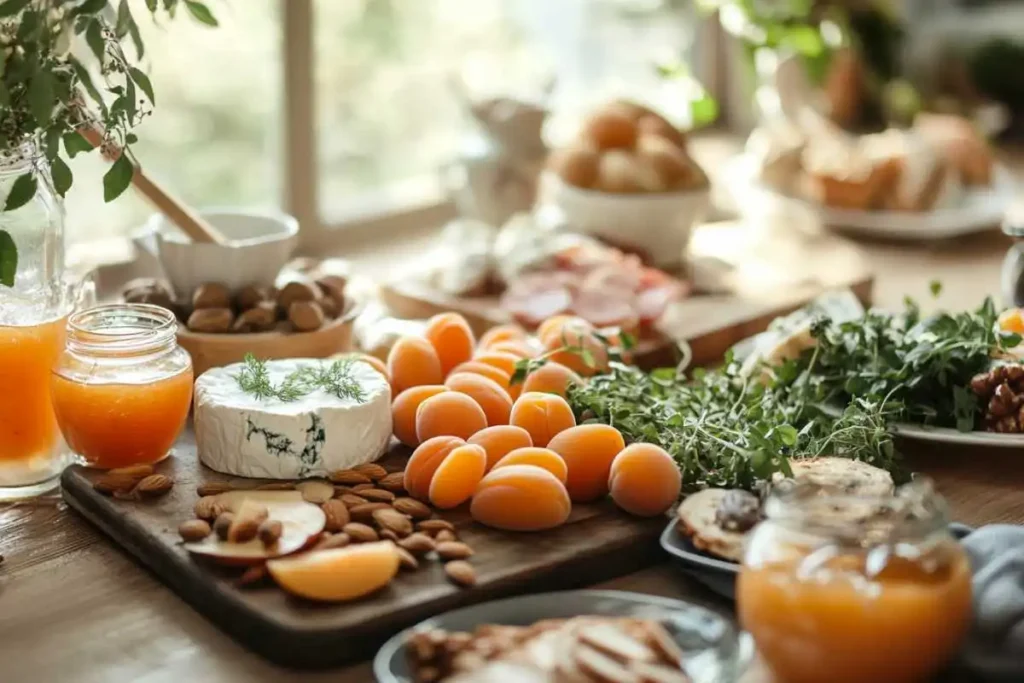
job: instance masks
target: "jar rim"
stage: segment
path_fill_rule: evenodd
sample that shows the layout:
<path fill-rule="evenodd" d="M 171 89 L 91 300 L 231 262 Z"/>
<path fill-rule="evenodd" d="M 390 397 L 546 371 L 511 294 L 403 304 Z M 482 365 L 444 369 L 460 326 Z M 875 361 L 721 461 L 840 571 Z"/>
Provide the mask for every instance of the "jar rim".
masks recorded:
<path fill-rule="evenodd" d="M 67 322 L 68 348 L 75 351 L 96 354 L 111 353 L 124 354 L 153 352 L 175 344 L 177 321 L 173 313 L 165 308 L 151 304 L 131 303 L 121 303 L 97 306 L 78 311 L 70 315 Z"/>

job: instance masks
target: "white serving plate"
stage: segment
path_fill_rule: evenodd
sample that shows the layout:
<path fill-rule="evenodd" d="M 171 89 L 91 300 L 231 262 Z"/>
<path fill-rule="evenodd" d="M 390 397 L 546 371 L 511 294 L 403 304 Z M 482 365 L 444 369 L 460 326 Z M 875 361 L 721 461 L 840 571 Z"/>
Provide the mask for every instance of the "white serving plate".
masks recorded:
<path fill-rule="evenodd" d="M 906 423 L 892 424 L 893 432 L 903 438 L 938 443 L 982 446 L 1010 448 L 1024 448 L 1024 434 L 1009 434 L 980 431 L 963 432 L 950 428 L 931 427 Z"/>
<path fill-rule="evenodd" d="M 995 166 L 992 188 L 967 191 L 962 203 L 955 207 L 920 213 L 889 211 L 868 211 L 830 208 L 813 202 L 783 194 L 759 181 L 753 160 L 741 153 L 726 163 L 722 177 L 738 212 L 743 213 L 753 208 L 749 201 L 751 192 L 765 199 L 798 203 L 817 215 L 824 225 L 841 229 L 848 233 L 869 237 L 910 241 L 946 239 L 988 230 L 999 225 L 1014 198 L 1016 182 L 1008 169 L 1000 165 Z"/>

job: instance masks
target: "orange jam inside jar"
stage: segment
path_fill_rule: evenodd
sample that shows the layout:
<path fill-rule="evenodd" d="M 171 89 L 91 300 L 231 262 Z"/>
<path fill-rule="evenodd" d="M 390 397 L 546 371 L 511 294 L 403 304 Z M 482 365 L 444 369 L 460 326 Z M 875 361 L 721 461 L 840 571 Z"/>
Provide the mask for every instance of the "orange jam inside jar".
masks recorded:
<path fill-rule="evenodd" d="M 68 320 L 66 348 L 52 375 L 52 398 L 57 421 L 69 447 L 85 464 L 102 468 L 112 468 L 159 461 L 166 456 L 185 424 L 191 403 L 193 376 L 190 357 L 176 342 L 177 323 L 172 313 L 162 307 L 140 304 L 119 304 L 93 308 L 73 314 Z"/>
<path fill-rule="evenodd" d="M 920 683 L 939 671 L 955 654 L 970 625 L 972 605 L 971 572 L 966 553 L 950 534 L 944 504 L 927 482 L 915 482 L 884 498 L 860 498 L 838 495 L 804 483 L 770 497 L 765 508 L 767 517 L 751 535 L 737 586 L 737 602 L 741 624 L 754 638 L 758 651 L 778 683 Z"/>

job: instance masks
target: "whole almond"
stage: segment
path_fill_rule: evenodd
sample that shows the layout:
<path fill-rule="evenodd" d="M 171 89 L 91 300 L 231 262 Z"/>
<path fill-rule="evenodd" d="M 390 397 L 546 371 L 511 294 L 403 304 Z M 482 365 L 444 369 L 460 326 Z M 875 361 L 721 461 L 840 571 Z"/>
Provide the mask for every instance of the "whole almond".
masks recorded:
<path fill-rule="evenodd" d="M 371 502 L 361 496 L 353 493 L 345 493 L 338 498 L 346 507 L 350 508 L 358 505 L 362 505 Z"/>
<path fill-rule="evenodd" d="M 141 479 L 135 475 L 113 474 L 108 472 L 102 475 L 94 481 L 93 488 L 98 492 L 105 495 L 112 495 L 117 492 L 130 492 Z"/>
<path fill-rule="evenodd" d="M 396 546 L 396 552 L 398 553 L 400 566 L 403 569 L 413 571 L 419 568 L 419 562 L 410 552 L 400 547 Z"/>
<path fill-rule="evenodd" d="M 357 471 L 349 469 L 350 470 L 340 470 L 331 472 L 328 476 L 331 481 L 336 484 L 351 486 L 361 484 L 367 484 L 372 483 L 369 477 Z"/>
<path fill-rule="evenodd" d="M 343 532 L 348 535 L 352 542 L 361 543 L 378 541 L 379 537 L 377 533 L 374 529 L 367 525 L 355 522 L 347 524 L 343 529 Z"/>
<path fill-rule="evenodd" d="M 286 491 L 293 490 L 297 487 L 294 482 L 289 482 L 283 481 L 281 482 L 271 482 L 260 485 L 256 487 L 256 490 L 271 491 Z"/>
<path fill-rule="evenodd" d="M 398 546 L 416 555 L 424 555 L 435 550 L 435 542 L 426 533 L 418 532 L 410 535 L 398 542 Z"/>
<path fill-rule="evenodd" d="M 229 527 L 226 540 L 232 543 L 243 543 L 256 539 L 261 522 L 253 518 L 249 517 L 247 518 L 235 518 Z"/>
<path fill-rule="evenodd" d="M 312 550 L 322 550 L 345 547 L 350 544 L 351 538 L 345 533 L 336 533 L 334 534 L 327 534 L 321 537 Z"/>
<path fill-rule="evenodd" d="M 377 510 L 392 509 L 387 503 L 381 503 L 371 502 L 349 508 L 349 513 L 352 519 L 359 522 L 368 523 L 373 520 L 373 515 Z"/>
<path fill-rule="evenodd" d="M 446 529 L 442 529 L 434 536 L 434 540 L 438 543 L 452 541 L 457 541 L 458 539 L 455 533 L 451 531 Z"/>
<path fill-rule="evenodd" d="M 388 475 L 387 470 L 382 466 L 376 463 L 367 463 L 354 468 L 352 470 L 368 477 L 371 481 L 376 482 Z"/>
<path fill-rule="evenodd" d="M 153 474 L 143 478 L 135 487 L 135 491 L 143 497 L 156 497 L 164 495 L 172 489 L 173 485 L 173 480 L 162 474 Z"/>
<path fill-rule="evenodd" d="M 223 482 L 208 482 L 199 485 L 196 490 L 199 496 L 212 496 L 234 490 L 234 489 L 230 484 Z"/>
<path fill-rule="evenodd" d="M 351 492 L 354 493 L 361 494 L 362 491 L 375 488 L 375 485 L 372 483 L 361 483 L 355 485 L 351 487 Z"/>
<path fill-rule="evenodd" d="M 396 498 L 392 503 L 392 507 L 403 514 L 407 515 L 415 520 L 426 520 L 431 516 L 432 512 L 430 508 L 425 504 L 412 498 L 406 497 Z"/>
<path fill-rule="evenodd" d="M 283 532 L 283 526 L 281 521 L 277 520 L 268 519 L 260 523 L 257 530 L 257 536 L 265 546 L 271 546 L 279 540 Z"/>
<path fill-rule="evenodd" d="M 411 520 L 403 514 L 392 508 L 386 508 L 377 510 L 372 513 L 373 520 L 383 529 L 389 530 L 397 534 L 401 537 L 407 536 L 411 534 L 413 530 L 413 526 Z"/>
<path fill-rule="evenodd" d="M 467 587 L 475 585 L 477 579 L 475 571 L 472 565 L 463 560 L 448 561 L 444 566 L 445 572 L 449 579 L 460 586 Z"/>
<path fill-rule="evenodd" d="M 381 489 L 371 488 L 359 491 L 358 495 L 370 501 L 377 502 L 383 502 L 390 503 L 395 500 L 395 493 Z"/>
<path fill-rule="evenodd" d="M 201 541 L 211 534 L 212 529 L 208 522 L 200 519 L 192 519 L 181 523 L 178 528 L 178 533 L 185 542 L 196 542 Z"/>
<path fill-rule="evenodd" d="M 230 529 L 235 520 L 234 514 L 230 512 L 221 512 L 216 518 L 213 525 L 213 530 L 221 540 L 227 540 Z"/>
<path fill-rule="evenodd" d="M 227 506 L 215 496 L 206 496 L 199 499 L 194 506 L 194 512 L 197 518 L 209 521 L 214 521 L 223 513 L 227 511 Z"/>
<path fill-rule="evenodd" d="M 416 529 L 430 533 L 436 533 L 442 530 L 447 530 L 455 533 L 455 526 L 450 522 L 440 519 L 430 519 L 421 521 L 416 524 Z"/>
<path fill-rule="evenodd" d="M 436 544 L 436 550 L 439 556 L 443 560 L 462 560 L 471 557 L 474 553 L 471 547 L 462 542 L 454 541 L 447 541 Z"/>
<path fill-rule="evenodd" d="M 405 492 L 404 481 L 404 472 L 395 472 L 385 476 L 376 483 L 380 488 L 397 493 Z"/>
<path fill-rule="evenodd" d="M 152 465 L 144 464 L 111 469 L 106 473 L 110 475 L 117 476 L 133 477 L 137 479 L 141 479 L 147 476 L 154 474 L 155 471 Z"/>
<path fill-rule="evenodd" d="M 324 502 L 321 506 L 326 518 L 325 529 L 330 532 L 337 532 L 341 531 L 343 527 L 351 521 L 351 519 L 349 511 L 341 500 L 334 499 Z"/>
<path fill-rule="evenodd" d="M 401 538 L 398 534 L 393 531 L 389 529 L 383 529 L 378 532 L 381 539 L 391 541 L 397 543 Z"/>
<path fill-rule="evenodd" d="M 269 577 L 269 573 L 265 564 L 259 564 L 248 567 L 238 579 L 237 584 L 242 587 L 252 586 L 263 582 Z"/>
<path fill-rule="evenodd" d="M 310 480 L 297 483 L 295 487 L 301 494 L 304 500 L 311 503 L 319 505 L 331 500 L 334 496 L 334 486 L 328 482 L 321 480 Z"/>

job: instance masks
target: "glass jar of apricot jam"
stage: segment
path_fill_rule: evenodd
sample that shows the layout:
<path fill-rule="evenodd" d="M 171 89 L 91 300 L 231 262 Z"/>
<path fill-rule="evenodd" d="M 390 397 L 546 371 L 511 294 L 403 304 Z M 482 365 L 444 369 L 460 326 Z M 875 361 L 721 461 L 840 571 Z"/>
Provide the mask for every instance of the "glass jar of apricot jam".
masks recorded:
<path fill-rule="evenodd" d="M 916 683 L 927 680 L 952 658 L 968 629 L 971 618 L 971 572 L 966 553 L 949 532 L 945 504 L 928 482 L 921 480 L 882 497 L 856 497 L 812 484 L 797 484 L 771 494 L 765 506 L 765 519 L 751 534 L 737 586 L 738 613 L 743 627 L 753 636 L 761 656 L 778 683 Z"/>
<path fill-rule="evenodd" d="M 185 424 L 191 403 L 193 375 L 190 357 L 176 342 L 177 323 L 172 312 L 158 306 L 139 304 L 116 304 L 91 308 L 71 315 L 68 320 L 65 349 L 52 374 L 52 399 L 58 424 L 70 449 L 87 465 L 102 468 L 113 468 L 159 461 L 166 456 Z"/>

